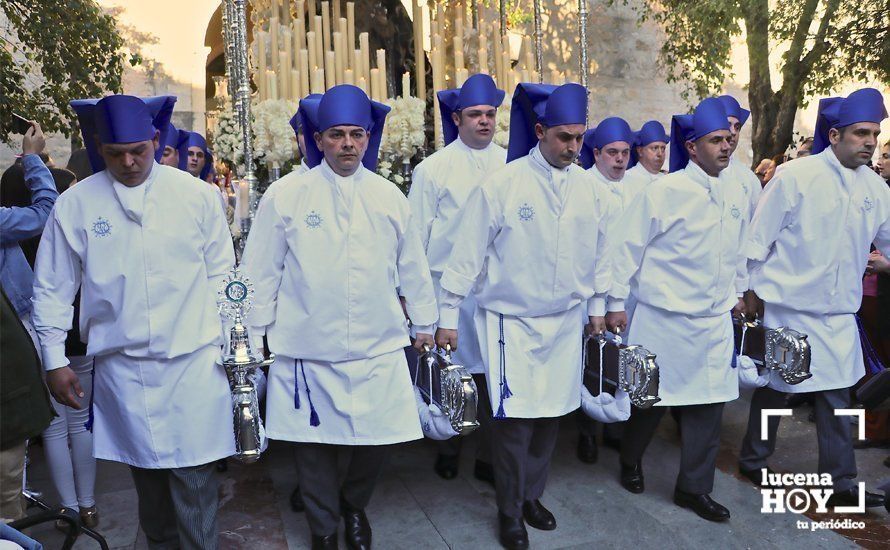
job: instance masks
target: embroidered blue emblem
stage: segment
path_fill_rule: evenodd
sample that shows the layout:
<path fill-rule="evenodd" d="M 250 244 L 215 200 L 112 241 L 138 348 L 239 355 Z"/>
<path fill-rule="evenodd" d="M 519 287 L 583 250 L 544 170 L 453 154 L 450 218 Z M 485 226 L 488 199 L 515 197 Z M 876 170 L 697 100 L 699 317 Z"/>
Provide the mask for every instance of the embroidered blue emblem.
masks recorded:
<path fill-rule="evenodd" d="M 533 207 L 526 203 L 523 203 L 518 210 L 518 214 L 519 218 L 523 221 L 530 221 L 534 218 L 535 212 Z"/>
<path fill-rule="evenodd" d="M 873 209 L 874 205 L 870 197 L 866 197 L 863 204 L 863 210 L 867 212 L 871 211 Z"/>
<path fill-rule="evenodd" d="M 305 217 L 305 222 L 307 226 L 311 229 L 318 228 L 323 223 L 323 218 L 317 212 L 313 210 Z"/>
<path fill-rule="evenodd" d="M 740 209 L 736 206 L 734 204 L 731 208 L 730 212 L 733 218 L 737 219 L 739 218 L 741 214 Z"/>
<path fill-rule="evenodd" d="M 104 237 L 110 234 L 112 226 L 108 220 L 100 216 L 92 225 L 92 230 L 94 234 L 98 237 Z"/>

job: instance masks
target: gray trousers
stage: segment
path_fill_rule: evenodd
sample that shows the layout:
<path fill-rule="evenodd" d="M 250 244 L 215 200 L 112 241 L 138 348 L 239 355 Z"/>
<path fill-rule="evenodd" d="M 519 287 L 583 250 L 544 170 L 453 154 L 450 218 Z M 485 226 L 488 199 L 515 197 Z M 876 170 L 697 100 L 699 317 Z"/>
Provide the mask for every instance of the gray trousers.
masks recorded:
<path fill-rule="evenodd" d="M 297 443 L 297 472 L 300 483 L 300 488 L 311 533 L 317 536 L 336 535 L 341 517 L 341 497 L 351 508 L 361 510 L 367 507 L 378 479 L 389 456 L 392 445 L 370 446 L 354 446 L 310 443 Z M 341 465 L 344 473 L 341 477 Z"/>
<path fill-rule="evenodd" d="M 681 452 L 680 469 L 675 486 L 683 492 L 697 495 L 708 494 L 713 490 L 717 455 L 719 448 L 719 439 L 724 403 L 715 403 L 674 407 L 678 410 L 681 432 Z M 668 407 L 653 407 L 645 410 L 633 407 L 630 418 L 625 424 L 621 447 L 620 458 L 623 463 L 632 465 L 641 460 L 643 455 Z"/>
<path fill-rule="evenodd" d="M 812 393 L 816 425 L 818 448 L 818 472 L 831 474 L 834 483 L 833 488 L 838 492 L 849 490 L 855 486 L 854 480 L 857 474 L 852 437 L 852 428 L 849 415 L 835 416 L 834 409 L 850 408 L 851 401 L 849 388 L 832 390 L 818 391 Z M 785 409 L 785 394 L 767 387 L 756 389 L 752 396 L 747 431 L 742 442 L 739 464 L 740 468 L 747 470 L 758 470 L 767 466 L 767 460 L 775 451 L 778 428 L 781 416 L 771 416 L 768 423 L 768 439 L 764 441 L 760 439 L 761 425 L 761 409 Z"/>
<path fill-rule="evenodd" d="M 496 500 L 500 512 L 509 517 L 518 518 L 522 517 L 522 504 L 526 501 L 538 499 L 542 496 L 558 434 L 559 418 L 507 418 L 494 420 L 491 425 L 493 466 L 495 471 Z"/>
<path fill-rule="evenodd" d="M 584 413 L 581 408 L 575 414 L 578 429 L 581 435 L 596 439 L 598 427 L 601 423 L 593 419 Z M 603 438 L 608 437 L 614 439 L 620 439 L 624 431 L 625 422 L 617 422 L 613 423 L 603 423 Z"/>
<path fill-rule="evenodd" d="M 217 532 L 218 480 L 214 463 L 199 466 L 167 469 L 146 469 L 130 466 L 138 498 L 139 523 L 146 535 L 149 549 L 154 550 L 182 549 L 187 550 L 214 550 L 218 548 Z"/>
<path fill-rule="evenodd" d="M 482 462 L 491 463 L 491 432 L 492 413 L 486 379 L 484 374 L 473 374 L 472 376 L 478 391 L 478 397 L 477 418 L 479 426 L 473 435 L 477 438 L 476 459 Z M 459 455 L 465 436 L 456 436 L 449 439 L 436 442 L 438 453 L 442 455 L 453 456 Z"/>

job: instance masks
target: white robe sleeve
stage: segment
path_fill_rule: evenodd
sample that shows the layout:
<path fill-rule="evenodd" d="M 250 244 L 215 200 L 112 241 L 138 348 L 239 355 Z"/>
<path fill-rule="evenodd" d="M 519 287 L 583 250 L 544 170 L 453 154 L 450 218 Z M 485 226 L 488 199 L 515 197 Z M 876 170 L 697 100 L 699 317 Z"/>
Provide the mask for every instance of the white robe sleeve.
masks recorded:
<path fill-rule="evenodd" d="M 54 209 L 42 235 L 36 259 L 34 284 L 32 321 L 40 340 L 44 368 L 48 371 L 63 367 L 70 364 L 65 355 L 65 343 L 67 332 L 71 329 L 74 312 L 73 303 L 82 280 L 82 268 L 80 256 L 68 242 L 60 221 L 58 209 Z"/>
<path fill-rule="evenodd" d="M 428 249 L 429 242 L 432 225 L 437 213 L 438 203 L 438 188 L 434 180 L 427 175 L 427 169 L 423 166 L 418 166 L 414 171 L 408 197 L 413 220 L 419 229 L 421 240 L 424 250 Z"/>
<path fill-rule="evenodd" d="M 751 223 L 745 250 L 747 257 L 754 262 L 763 262 L 767 257 L 781 230 L 791 223 L 793 211 L 795 207 L 794 202 L 789 196 L 789 192 L 793 192 L 794 182 L 792 178 L 784 178 L 780 176 L 772 180 L 766 187 L 761 197 Z"/>
<path fill-rule="evenodd" d="M 660 231 L 661 221 L 658 216 L 659 211 L 653 200 L 652 193 L 649 188 L 636 196 L 622 214 L 619 223 L 622 235 L 613 245 L 612 264 L 612 280 L 609 292 L 610 298 L 617 300 L 624 300 L 628 297 L 630 290 L 630 281 L 640 268 L 645 249 Z"/>
<path fill-rule="evenodd" d="M 749 287 L 749 281 L 748 262 L 746 246 L 750 229 L 749 217 L 741 216 L 741 224 L 740 235 L 737 250 L 736 274 L 735 287 L 737 296 L 741 297 Z"/>
<path fill-rule="evenodd" d="M 278 291 L 284 270 L 284 261 L 288 247 L 285 238 L 285 223 L 277 211 L 273 196 L 261 202 L 255 215 L 253 224 L 249 233 L 241 265 L 245 274 L 250 280 L 254 289 L 254 300 L 252 309 L 248 316 L 248 323 L 255 346 L 261 341 L 261 337 L 266 334 L 266 328 L 275 321 Z"/>
<path fill-rule="evenodd" d="M 607 294 L 612 284 L 612 268 L 615 240 L 620 233 L 618 223 L 625 207 L 623 203 L 624 195 L 620 202 L 610 193 L 602 193 L 601 198 L 601 217 L 598 227 L 596 262 L 594 276 L 594 286 L 595 294 L 588 302 L 588 316 L 604 316 L 607 309 Z M 623 311 L 624 307 L 621 300 L 610 300 L 608 306 L 608 311 Z"/>
<path fill-rule="evenodd" d="M 889 213 L 884 216 L 884 221 L 879 226 L 873 244 L 886 257 L 890 257 L 890 189 L 884 187 L 882 196 L 878 198 L 881 199 L 881 204 L 885 205 L 884 210 Z"/>
<path fill-rule="evenodd" d="M 208 195 L 204 221 L 202 228 L 204 235 L 204 241 L 203 250 L 208 279 L 213 291 L 218 291 L 221 284 L 234 265 L 235 260 L 234 253 L 234 247 L 231 234 L 229 230 L 225 212 L 212 203 L 219 199 Z M 217 191 L 213 193 L 217 198 L 221 194 Z"/>
<path fill-rule="evenodd" d="M 465 206 L 459 223 L 457 236 L 441 280 L 442 289 L 460 297 L 460 301 L 450 300 L 440 306 L 439 318 L 440 328 L 457 329 L 460 303 L 471 291 L 483 268 L 488 247 L 498 233 L 500 227 L 497 217 L 497 213 L 483 187 L 478 187 L 471 194 Z"/>
<path fill-rule="evenodd" d="M 409 217 L 409 222 L 405 227 L 405 232 L 401 235 L 398 246 L 397 267 L 401 295 L 405 297 L 407 311 L 412 323 L 416 326 L 426 328 L 436 323 L 438 315 L 436 298 L 429 267 L 416 223 Z"/>

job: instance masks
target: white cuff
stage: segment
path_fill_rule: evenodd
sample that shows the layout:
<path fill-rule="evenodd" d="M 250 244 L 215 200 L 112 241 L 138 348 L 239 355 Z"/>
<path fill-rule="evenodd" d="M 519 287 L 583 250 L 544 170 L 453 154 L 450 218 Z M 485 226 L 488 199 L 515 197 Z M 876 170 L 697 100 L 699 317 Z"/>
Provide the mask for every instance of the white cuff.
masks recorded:
<path fill-rule="evenodd" d="M 436 325 L 426 325 L 422 326 L 414 325 L 415 334 L 424 333 L 422 334 L 434 335 L 435 331 Z"/>
<path fill-rule="evenodd" d="M 439 310 L 439 328 L 457 330 L 459 322 L 459 307 L 452 308 L 443 305 Z"/>
<path fill-rule="evenodd" d="M 43 365 L 45 370 L 48 371 L 55 370 L 69 365 L 69 361 L 65 355 L 64 343 L 43 346 Z"/>
<path fill-rule="evenodd" d="M 604 317 L 606 310 L 606 300 L 604 295 L 596 295 L 588 300 L 587 310 L 588 316 L 599 317 Z"/>
<path fill-rule="evenodd" d="M 625 301 L 622 299 L 611 298 L 611 296 L 607 301 L 607 312 L 620 312 L 625 311 Z"/>

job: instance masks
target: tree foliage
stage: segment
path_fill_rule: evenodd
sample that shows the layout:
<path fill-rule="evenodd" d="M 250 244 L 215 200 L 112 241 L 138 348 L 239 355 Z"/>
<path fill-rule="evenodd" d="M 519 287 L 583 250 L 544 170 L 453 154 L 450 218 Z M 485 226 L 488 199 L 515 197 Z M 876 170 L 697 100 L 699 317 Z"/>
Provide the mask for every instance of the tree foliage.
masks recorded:
<path fill-rule="evenodd" d="M 667 71 L 668 81 L 686 83 L 686 99 L 718 93 L 731 71 L 730 53 L 733 38 L 744 34 L 749 58 L 749 103 L 752 113 L 755 160 L 782 153 L 791 142 L 794 118 L 797 108 L 817 96 L 826 94 L 843 82 L 877 79 L 890 84 L 890 2 L 884 0 L 648 0 L 635 4 L 641 20 L 651 19 L 658 23 L 667 35 L 660 52 L 660 61 Z M 774 79 L 770 70 L 770 55 L 772 51 L 783 52 L 777 72 L 780 78 Z"/>
<path fill-rule="evenodd" d="M 13 111 L 39 122 L 45 131 L 62 133 L 76 138 L 74 116 L 67 103 L 74 99 L 101 96 L 109 92 L 121 92 L 121 76 L 127 55 L 123 50 L 123 41 L 116 27 L 116 18 L 106 13 L 92 0 L 0 0 L 0 106 L 0 112 L 7 113 Z M 8 142 L 12 116 L 2 116 L 0 120 L 0 139 Z M 130 57 L 131 64 L 138 64 L 138 58 Z"/>

